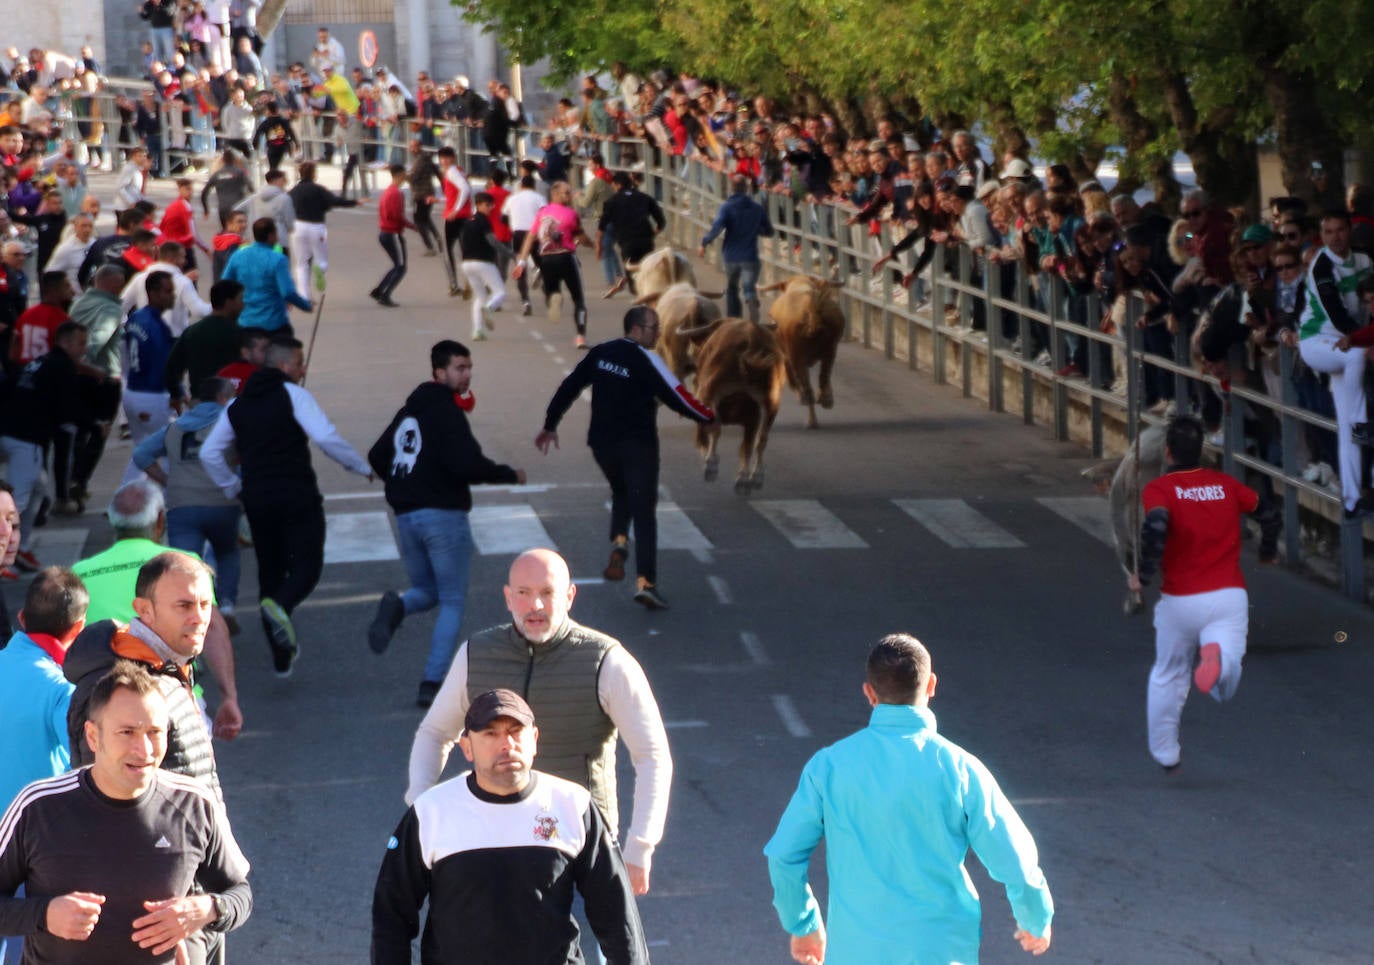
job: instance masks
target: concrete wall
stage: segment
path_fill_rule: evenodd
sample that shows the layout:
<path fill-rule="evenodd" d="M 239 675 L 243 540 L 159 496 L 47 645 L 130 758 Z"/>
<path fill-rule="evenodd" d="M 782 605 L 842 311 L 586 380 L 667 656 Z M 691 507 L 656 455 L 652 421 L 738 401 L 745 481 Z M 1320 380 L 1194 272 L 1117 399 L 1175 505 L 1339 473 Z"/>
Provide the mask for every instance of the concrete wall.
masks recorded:
<path fill-rule="evenodd" d="M 32 47 L 57 50 L 75 56 L 83 45 L 90 44 L 99 59 L 104 60 L 105 36 L 101 0 L 16 0 L 5 5 L 5 22 L 6 46 L 12 44 L 25 53 Z"/>

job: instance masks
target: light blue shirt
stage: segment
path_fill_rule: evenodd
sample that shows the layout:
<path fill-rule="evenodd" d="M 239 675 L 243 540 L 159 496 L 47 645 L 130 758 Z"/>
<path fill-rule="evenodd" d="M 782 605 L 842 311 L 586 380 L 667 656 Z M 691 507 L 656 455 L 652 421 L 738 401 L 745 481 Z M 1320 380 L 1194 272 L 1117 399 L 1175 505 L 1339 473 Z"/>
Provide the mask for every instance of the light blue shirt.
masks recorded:
<path fill-rule="evenodd" d="M 806 878 L 811 854 L 824 837 L 829 888 L 826 965 L 943 965 L 978 962 L 981 914 L 977 893 L 963 863 L 970 846 L 993 878 L 1004 885 L 1019 928 L 1042 937 L 1053 915 L 1053 904 L 1031 836 L 990 773 L 978 759 L 936 734 L 935 718 L 926 708 L 882 703 L 873 709 L 869 727 L 815 754 L 806 766 L 796 791 L 766 848 L 776 907 L 783 928 L 792 935 L 805 935 L 819 927 L 819 906 Z"/>
<path fill-rule="evenodd" d="M 271 332 L 288 325 L 287 302 L 303 310 L 309 310 L 313 307 L 310 301 L 298 293 L 291 277 L 289 260 L 282 253 L 264 244 L 255 243 L 234 251 L 227 263 L 221 279 L 237 281 L 244 285 L 244 306 L 238 318 L 240 328 L 259 327 Z"/>
<path fill-rule="evenodd" d="M 70 768 L 67 716 L 73 685 L 67 681 L 60 666 L 24 632 L 16 632 L 0 655 L 0 732 L 3 736 L 3 751 L 0 755 L 0 812 L 7 808 L 22 788 L 33 781 L 61 774 Z"/>

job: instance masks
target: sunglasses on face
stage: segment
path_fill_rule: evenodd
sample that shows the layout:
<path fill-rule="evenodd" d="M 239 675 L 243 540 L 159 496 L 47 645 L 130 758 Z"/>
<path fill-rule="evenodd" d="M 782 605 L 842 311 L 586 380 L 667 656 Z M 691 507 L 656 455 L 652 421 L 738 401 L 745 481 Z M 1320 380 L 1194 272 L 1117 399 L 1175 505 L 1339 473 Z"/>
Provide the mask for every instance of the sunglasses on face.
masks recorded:
<path fill-rule="evenodd" d="M 1299 267 L 1296 263 L 1290 262 L 1286 262 L 1284 263 L 1276 263 L 1274 267 L 1279 271 L 1283 271 L 1295 269 Z"/>
<path fill-rule="evenodd" d="M 1195 209 L 1182 212 L 1183 217 L 1190 219 L 1201 216 L 1203 212 L 1199 209 Z"/>
<path fill-rule="evenodd" d="M 1287 240 L 1297 240 L 1301 237 L 1299 232 L 1294 231 L 1292 232 L 1280 232 L 1280 238 Z"/>

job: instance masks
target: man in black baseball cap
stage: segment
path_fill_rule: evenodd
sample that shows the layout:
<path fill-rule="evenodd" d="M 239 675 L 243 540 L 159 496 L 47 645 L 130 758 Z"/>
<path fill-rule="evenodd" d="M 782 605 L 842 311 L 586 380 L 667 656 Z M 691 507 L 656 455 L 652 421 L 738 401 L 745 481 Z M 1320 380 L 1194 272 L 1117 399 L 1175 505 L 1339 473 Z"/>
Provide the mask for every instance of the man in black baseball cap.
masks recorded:
<path fill-rule="evenodd" d="M 618 847 L 588 791 L 577 784 L 532 769 L 538 735 L 531 707 L 514 690 L 494 689 L 477 695 L 467 709 L 459 746 L 473 766 L 472 772 L 432 787 L 415 800 L 388 842 L 374 893 L 371 965 L 409 965 L 425 899 L 431 905 L 421 944 L 425 965 L 516 965 L 580 959 L 578 925 L 572 913 L 575 892 L 580 893 L 606 961 L 612 965 L 647 965 L 649 957 L 628 874 Z"/>

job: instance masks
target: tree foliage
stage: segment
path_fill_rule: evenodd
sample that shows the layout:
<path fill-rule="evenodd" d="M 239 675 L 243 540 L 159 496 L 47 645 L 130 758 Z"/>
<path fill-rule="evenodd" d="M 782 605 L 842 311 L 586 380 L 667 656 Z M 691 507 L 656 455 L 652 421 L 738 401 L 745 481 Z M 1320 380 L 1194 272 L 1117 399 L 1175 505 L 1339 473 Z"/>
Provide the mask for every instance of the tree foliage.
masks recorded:
<path fill-rule="evenodd" d="M 1256 141 L 1272 139 L 1278 149 L 1289 190 L 1311 195 L 1306 173 L 1314 159 L 1338 172 L 1343 146 L 1365 135 L 1374 111 L 1366 92 L 1374 87 L 1374 28 L 1363 0 L 914 0 L 651 0 L 647 5 L 604 5 L 598 0 L 467 0 L 467 17 L 495 31 L 500 42 L 523 62 L 547 59 L 557 80 L 619 60 L 641 73 L 665 66 L 782 100 L 825 98 L 851 118 L 863 104 L 920 103 L 935 124 L 977 122 L 999 144 L 1085 169 L 1114 152 L 1127 183 L 1166 182 L 1173 152 L 1186 151 L 1202 184 L 1223 200 L 1245 202 L 1253 196 Z"/>

